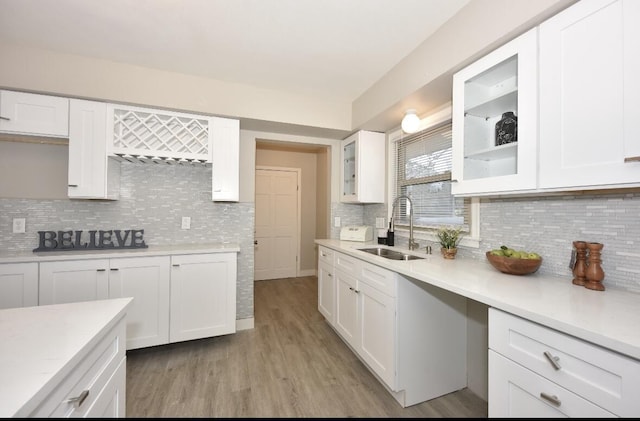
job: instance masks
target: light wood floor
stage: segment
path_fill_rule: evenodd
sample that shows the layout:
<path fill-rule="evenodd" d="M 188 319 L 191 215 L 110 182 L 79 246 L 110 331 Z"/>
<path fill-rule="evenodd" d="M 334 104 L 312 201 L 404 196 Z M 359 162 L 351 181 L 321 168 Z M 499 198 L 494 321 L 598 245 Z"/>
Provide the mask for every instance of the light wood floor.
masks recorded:
<path fill-rule="evenodd" d="M 408 408 L 401 407 L 328 325 L 317 310 L 317 281 L 314 276 L 255 282 L 255 328 L 225 336 L 128 351 L 127 364 L 126 415 L 132 417 L 261 417 L 267 418 L 298 417 L 487 417 L 487 403 L 466 389 Z"/>

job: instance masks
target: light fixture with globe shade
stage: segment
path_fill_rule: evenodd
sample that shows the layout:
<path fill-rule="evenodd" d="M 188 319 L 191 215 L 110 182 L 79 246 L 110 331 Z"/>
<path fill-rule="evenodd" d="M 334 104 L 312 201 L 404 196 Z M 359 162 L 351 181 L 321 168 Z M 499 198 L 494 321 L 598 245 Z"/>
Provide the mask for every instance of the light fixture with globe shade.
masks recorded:
<path fill-rule="evenodd" d="M 420 124 L 420 120 L 416 113 L 416 109 L 408 109 L 405 114 L 402 120 L 401 125 L 402 130 L 406 133 L 413 133 L 417 132 Z"/>

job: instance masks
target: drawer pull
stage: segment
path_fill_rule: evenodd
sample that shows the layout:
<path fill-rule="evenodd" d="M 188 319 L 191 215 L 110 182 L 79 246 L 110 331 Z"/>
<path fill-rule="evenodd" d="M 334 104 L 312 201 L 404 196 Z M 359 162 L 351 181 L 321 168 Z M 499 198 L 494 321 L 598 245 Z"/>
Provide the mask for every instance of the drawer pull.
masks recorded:
<path fill-rule="evenodd" d="M 546 400 L 554 405 L 559 406 L 557 407 L 561 406 L 561 402 L 556 395 L 550 395 L 546 393 L 542 392 L 540 393 L 540 397 Z"/>
<path fill-rule="evenodd" d="M 112 268 L 109 270 L 113 271 L 117 271 L 120 269 L 116 268 Z"/>
<path fill-rule="evenodd" d="M 180 267 L 180 264 L 172 264 L 173 267 Z"/>
<path fill-rule="evenodd" d="M 327 255 L 321 252 L 321 256 L 323 257 L 327 257 L 325 256 Z"/>
<path fill-rule="evenodd" d="M 361 292 L 360 291 L 352 287 L 349 287 L 349 289 L 357 294 Z"/>
<path fill-rule="evenodd" d="M 639 162 L 640 160 L 640 156 L 636 156 L 632 157 L 625 157 L 624 160 L 625 164 L 627 162 Z"/>
<path fill-rule="evenodd" d="M 76 397 L 70 398 L 64 401 L 66 403 L 71 403 L 75 405 L 76 407 L 80 407 L 89 395 L 89 390 L 84 390 Z"/>
<path fill-rule="evenodd" d="M 7 117 L 1 116 L 0 115 L 0 119 L 8 121 L 11 121 L 11 119 Z"/>
<path fill-rule="evenodd" d="M 332 277 L 332 274 L 331 273 L 327 273 L 328 278 L 329 277 Z"/>
<path fill-rule="evenodd" d="M 561 367 L 558 361 L 559 361 L 559 357 L 555 356 L 552 356 L 547 350 L 546 352 L 545 350 L 544 355 L 548 360 L 554 368 L 555 370 L 559 370 L 562 368 Z"/>
<path fill-rule="evenodd" d="M 98 272 L 102 272 L 106 271 L 106 269 L 97 269 Z"/>

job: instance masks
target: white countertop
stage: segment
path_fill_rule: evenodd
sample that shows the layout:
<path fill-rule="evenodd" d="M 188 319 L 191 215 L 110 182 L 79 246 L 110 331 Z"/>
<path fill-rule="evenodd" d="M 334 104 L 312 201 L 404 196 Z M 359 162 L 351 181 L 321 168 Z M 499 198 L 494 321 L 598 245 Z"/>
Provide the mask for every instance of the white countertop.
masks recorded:
<path fill-rule="evenodd" d="M 96 344 L 101 334 L 109 330 L 124 316 L 132 297 L 107 300 L 0 310 L 0 417 L 26 416 L 33 410 L 33 406 L 43 399 L 68 375 L 70 371 Z"/>
<path fill-rule="evenodd" d="M 166 255 L 210 253 L 233 252 L 239 252 L 240 248 L 238 244 L 234 243 L 218 243 L 214 244 L 189 244 L 165 246 L 149 246 L 148 248 L 114 249 L 71 250 L 67 251 L 35 252 L 27 251 L 11 253 L 11 252 L 0 253 L 0 263 L 12 263 L 35 262 L 88 259 L 134 257 L 138 257 Z"/>
<path fill-rule="evenodd" d="M 391 260 L 364 252 L 356 249 L 370 247 L 380 247 L 402 250 L 398 247 L 383 246 L 372 242 L 351 242 L 336 240 L 323 239 L 314 241 L 318 244 L 339 251 L 404 275 L 536 322 L 640 360 L 640 294 L 611 289 L 600 292 L 572 284 L 572 277 L 556 277 L 542 275 L 538 273 L 522 276 L 504 274 L 495 269 L 488 261 L 480 261 L 458 257 L 452 260 L 446 260 L 438 252 L 431 255 L 417 252 L 401 251 L 421 256 L 426 259 L 403 261 Z M 606 288 L 606 276 L 603 283 Z"/>

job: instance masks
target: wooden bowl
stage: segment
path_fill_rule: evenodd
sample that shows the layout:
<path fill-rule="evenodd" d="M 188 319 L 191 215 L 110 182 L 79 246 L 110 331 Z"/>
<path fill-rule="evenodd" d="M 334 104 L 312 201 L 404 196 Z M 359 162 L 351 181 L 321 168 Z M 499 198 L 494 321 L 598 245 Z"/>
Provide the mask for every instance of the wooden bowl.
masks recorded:
<path fill-rule="evenodd" d="M 542 262 L 542 258 L 538 259 L 524 259 L 493 255 L 488 250 L 485 255 L 492 266 L 501 272 L 514 275 L 524 275 L 536 272 L 539 268 Z"/>

